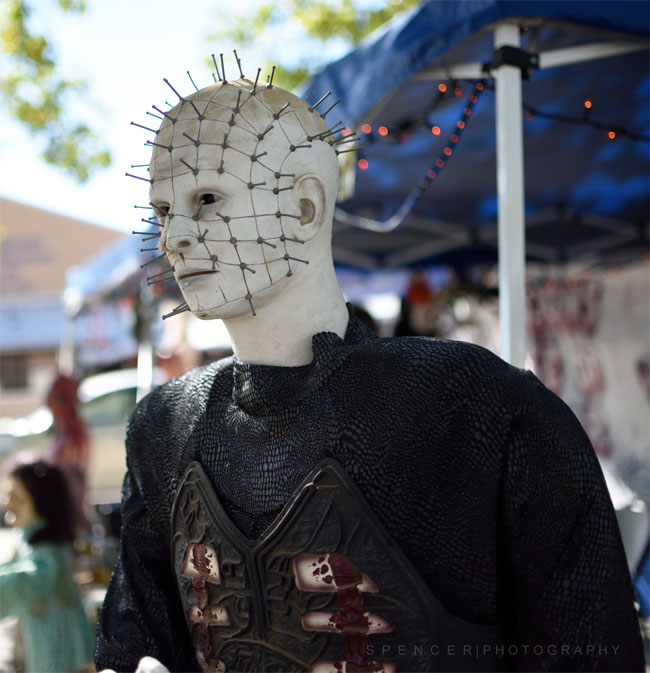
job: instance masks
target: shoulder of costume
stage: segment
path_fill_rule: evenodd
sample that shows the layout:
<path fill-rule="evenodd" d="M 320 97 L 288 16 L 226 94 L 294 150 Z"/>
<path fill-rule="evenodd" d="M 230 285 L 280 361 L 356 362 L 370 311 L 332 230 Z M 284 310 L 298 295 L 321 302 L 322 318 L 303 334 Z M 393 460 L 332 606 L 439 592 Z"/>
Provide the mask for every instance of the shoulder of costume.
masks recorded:
<path fill-rule="evenodd" d="M 530 409 L 540 410 L 548 408 L 561 413 L 572 413 L 556 395 L 545 387 L 531 371 L 511 365 L 489 350 L 481 346 L 467 342 L 429 337 L 391 337 L 380 339 L 369 339 L 358 345 L 346 371 L 351 375 L 356 371 L 362 378 L 373 377 L 379 385 L 382 379 L 393 381 L 406 379 L 412 381 L 410 389 L 412 395 L 425 394 L 442 395 L 451 402 L 475 398 L 503 413 L 513 414 Z"/>
<path fill-rule="evenodd" d="M 365 341 L 359 349 L 359 358 L 367 357 L 387 366 L 392 364 L 406 372 L 417 370 L 428 372 L 436 376 L 458 376 L 471 385 L 483 381 L 517 378 L 524 371 L 510 365 L 488 349 L 472 343 L 431 337 L 390 337 Z"/>
<path fill-rule="evenodd" d="M 158 417 L 163 410 L 170 419 L 180 413 L 179 404 L 180 400 L 191 398 L 192 407 L 200 406 L 205 400 L 215 384 L 217 384 L 221 377 L 230 389 L 231 383 L 228 374 L 232 370 L 233 356 L 191 369 L 159 386 L 141 400 L 136 406 L 129 419 L 129 427 L 142 421 L 153 409 Z"/>
<path fill-rule="evenodd" d="M 127 466 L 150 513 L 161 530 L 166 536 L 170 505 L 173 499 L 176 478 L 183 460 L 185 446 L 196 425 L 204 415 L 209 400 L 214 392 L 221 394 L 232 390 L 232 357 L 195 368 L 169 381 L 153 391 L 139 402 L 128 420 L 126 435 L 126 457 Z"/>
<path fill-rule="evenodd" d="M 575 414 L 565 401 L 547 387 L 531 370 L 511 365 L 486 348 L 466 342 L 441 339 L 416 337 L 399 339 L 403 341 L 415 342 L 408 347 L 420 353 L 424 361 L 429 362 L 437 360 L 441 363 L 436 374 L 444 379 L 444 387 L 456 393 L 462 393 L 462 400 L 473 399 L 478 403 L 490 408 L 495 417 L 510 419 L 512 436 L 524 433 L 529 439 L 529 446 L 533 446 L 536 435 L 543 434 L 554 437 L 557 443 L 568 443 L 593 455 L 591 443 Z"/>
<path fill-rule="evenodd" d="M 232 356 L 215 362 L 192 369 L 158 387 L 140 401 L 128 419 L 126 434 L 127 458 L 130 465 L 139 457 L 153 451 L 158 454 L 165 449 L 167 443 L 178 445 L 193 427 L 193 419 L 200 418 L 206 408 L 210 395 L 215 392 L 219 394 L 219 386 L 223 388 L 222 394 L 228 394 L 232 387 Z"/>

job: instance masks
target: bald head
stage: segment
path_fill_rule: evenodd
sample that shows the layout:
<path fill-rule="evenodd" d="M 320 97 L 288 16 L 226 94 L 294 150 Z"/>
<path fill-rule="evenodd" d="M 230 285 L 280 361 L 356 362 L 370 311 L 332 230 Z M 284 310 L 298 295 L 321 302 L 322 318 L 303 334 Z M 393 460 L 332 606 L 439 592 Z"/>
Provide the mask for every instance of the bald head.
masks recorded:
<path fill-rule="evenodd" d="M 162 179 L 188 169 L 179 163 L 175 150 L 194 147 L 200 170 L 221 170 L 235 174 L 242 179 L 250 178 L 253 173 L 269 180 L 281 169 L 294 167 L 300 171 L 310 169 L 327 177 L 328 181 L 337 175 L 336 156 L 326 139 L 319 139 L 328 133 L 328 126 L 318 113 L 300 98 L 276 86 L 255 88 L 252 82 L 244 79 L 229 83 L 219 83 L 192 94 L 167 113 L 158 132 L 152 158 L 152 167 Z M 247 157 L 249 161 L 240 161 Z"/>
<path fill-rule="evenodd" d="M 329 131 L 320 114 L 301 99 L 276 86 L 255 87 L 252 82 L 244 79 L 215 85 L 191 94 L 166 114 L 154 142 L 150 170 L 152 203 L 163 224 L 159 247 L 166 253 L 190 310 L 201 318 L 226 317 L 255 310 L 256 303 L 275 293 L 314 258 L 330 255 L 330 227 L 337 189 L 338 166 Z"/>

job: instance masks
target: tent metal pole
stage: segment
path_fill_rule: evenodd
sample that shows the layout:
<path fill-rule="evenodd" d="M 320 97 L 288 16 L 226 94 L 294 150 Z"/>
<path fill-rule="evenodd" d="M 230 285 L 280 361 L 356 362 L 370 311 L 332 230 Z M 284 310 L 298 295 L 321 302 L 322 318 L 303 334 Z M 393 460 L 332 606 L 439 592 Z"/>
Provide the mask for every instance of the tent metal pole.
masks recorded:
<path fill-rule="evenodd" d="M 140 288 L 140 300 L 137 305 L 137 325 L 136 334 L 138 342 L 137 365 L 137 388 L 136 401 L 138 402 L 146 395 L 153 390 L 154 366 L 154 347 L 152 330 L 155 311 L 155 302 L 151 288 L 142 282 Z"/>
<path fill-rule="evenodd" d="M 524 367 L 526 349 L 525 336 L 525 235 L 521 72 L 519 68 L 507 64 L 493 71 L 496 93 L 497 192 L 498 197 L 499 316 L 500 320 L 501 344 L 500 353 L 502 358 L 517 367 Z M 495 49 L 505 46 L 520 47 L 520 30 L 518 25 L 499 24 L 494 30 Z"/>
<path fill-rule="evenodd" d="M 555 67 L 631 53 L 648 49 L 647 42 L 635 42 L 630 40 L 622 42 L 610 42 L 596 43 L 539 52 L 539 69 Z M 476 80 L 486 76 L 483 70 L 483 63 L 477 62 L 468 62 L 464 63 L 447 64 L 443 67 L 435 66 L 425 68 L 411 76 L 411 80 L 438 80 L 459 79 Z"/>

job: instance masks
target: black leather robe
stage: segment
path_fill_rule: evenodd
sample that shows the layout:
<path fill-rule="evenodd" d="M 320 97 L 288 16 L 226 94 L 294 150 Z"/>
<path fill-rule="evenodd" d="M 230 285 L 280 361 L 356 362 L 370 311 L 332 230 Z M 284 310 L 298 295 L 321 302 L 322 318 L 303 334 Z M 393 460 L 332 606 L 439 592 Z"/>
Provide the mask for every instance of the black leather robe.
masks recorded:
<path fill-rule="evenodd" d="M 314 362 L 301 368 L 248 365 L 231 358 L 192 370 L 151 393 L 136 408 L 127 428 L 127 473 L 123 489 L 121 550 L 99 621 L 95 665 L 133 672 L 141 656 L 155 656 L 172 671 L 198 670 L 172 569 L 170 515 L 178 483 L 191 460 L 201 463 L 229 517 L 248 539 L 261 535 L 313 467 L 325 458 L 335 458 L 354 480 L 374 512 L 443 605 L 460 618 L 479 625 L 503 625 L 506 644 L 504 670 L 643 670 L 643 652 L 630 579 L 613 509 L 596 456 L 573 412 L 530 373 L 511 367 L 485 349 L 466 343 L 424 338 L 379 339 L 352 317 L 344 340 L 329 332 L 313 336 Z"/>

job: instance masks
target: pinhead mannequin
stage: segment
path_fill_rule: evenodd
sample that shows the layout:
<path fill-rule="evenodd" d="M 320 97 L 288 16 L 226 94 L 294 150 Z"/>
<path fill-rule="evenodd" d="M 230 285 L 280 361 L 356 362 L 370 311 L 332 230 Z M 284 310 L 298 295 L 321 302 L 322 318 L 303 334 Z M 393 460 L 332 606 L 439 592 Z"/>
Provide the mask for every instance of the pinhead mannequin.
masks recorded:
<path fill-rule="evenodd" d="M 338 181 L 337 153 L 328 140 L 332 136 L 321 115 L 303 100 L 274 85 L 260 87 L 243 78 L 232 82 L 221 82 L 192 94 L 167 113 L 154 141 L 151 165 L 151 202 L 163 226 L 158 247 L 165 253 L 190 311 L 201 319 L 223 318 L 231 337 L 234 353 L 241 360 L 256 364 L 295 366 L 312 361 L 311 338 L 316 333 L 329 330 L 343 337 L 349 316 L 332 266 L 331 228 Z"/>
<path fill-rule="evenodd" d="M 156 136 L 150 172 L 151 200 L 161 221 L 160 243 L 187 302 L 180 307 L 204 319 L 224 318 L 240 363 L 229 358 L 186 373 L 141 401 L 127 429 L 128 470 L 123 489 L 121 549 L 99 620 L 96 663 L 139 673 L 165 673 L 165 667 L 144 655 L 154 655 L 174 670 L 305 670 L 503 670 L 503 652 L 510 642 L 539 642 L 544 652 L 508 654 L 508 663 L 520 670 L 572 670 L 584 663 L 582 643 L 621 643 L 622 656 L 586 655 L 591 669 L 643 670 L 642 646 L 624 551 L 597 460 L 582 428 L 565 405 L 533 377 L 469 343 L 422 339 L 378 339 L 354 321 L 346 331 L 348 316 L 333 270 L 329 238 L 336 187 L 336 151 L 318 112 L 285 91 L 240 80 L 200 90 L 168 111 Z M 580 657 L 558 652 L 558 637 L 581 646 Z M 369 660 L 371 644 L 381 649 L 381 660 Z M 377 613 L 387 621 L 377 633 Z M 306 582 L 325 572 L 328 580 Z"/>

